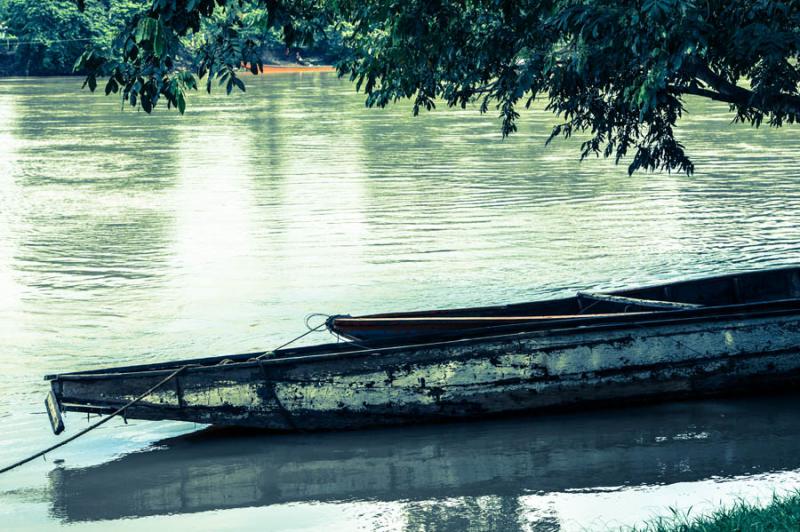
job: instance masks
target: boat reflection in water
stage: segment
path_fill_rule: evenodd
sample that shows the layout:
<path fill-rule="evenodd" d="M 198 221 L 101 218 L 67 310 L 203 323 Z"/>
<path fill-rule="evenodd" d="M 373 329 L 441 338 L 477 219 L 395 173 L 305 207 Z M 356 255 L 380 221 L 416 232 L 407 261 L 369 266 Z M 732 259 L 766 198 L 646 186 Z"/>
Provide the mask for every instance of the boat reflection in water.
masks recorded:
<path fill-rule="evenodd" d="M 205 431 L 160 442 L 153 450 L 131 454 L 105 464 L 83 468 L 59 468 L 50 473 L 53 514 L 67 523 L 303 502 L 405 501 L 405 522 L 409 528 L 459 529 L 469 522 L 473 527 L 515 529 L 521 510 L 520 496 L 578 490 L 606 492 L 609 487 L 657 485 L 800 468 L 800 434 L 796 406 L 799 396 L 784 396 L 674 403 L 619 410 L 521 418 L 484 422 L 336 433 L 275 435 Z M 543 510 L 535 524 L 558 528 L 558 516 Z M 428 504 L 447 499 L 446 504 Z"/>

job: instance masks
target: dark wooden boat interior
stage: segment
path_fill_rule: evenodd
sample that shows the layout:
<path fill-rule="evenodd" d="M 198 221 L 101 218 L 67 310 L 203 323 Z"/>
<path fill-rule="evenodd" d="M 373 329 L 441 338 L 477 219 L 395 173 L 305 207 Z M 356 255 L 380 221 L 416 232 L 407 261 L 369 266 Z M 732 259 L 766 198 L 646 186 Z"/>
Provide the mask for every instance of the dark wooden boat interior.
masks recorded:
<path fill-rule="evenodd" d="M 329 320 L 328 327 L 334 333 L 353 340 L 371 340 L 432 335 L 457 330 L 470 330 L 517 325 L 553 327 L 555 322 L 566 325 L 568 321 L 576 324 L 611 320 L 650 319 L 660 317 L 664 314 L 691 313 L 703 309 L 717 309 L 800 299 L 800 267 L 790 267 L 694 279 L 636 288 L 599 292 L 579 292 L 572 297 L 498 306 L 377 314 L 357 317 L 336 316 Z"/>

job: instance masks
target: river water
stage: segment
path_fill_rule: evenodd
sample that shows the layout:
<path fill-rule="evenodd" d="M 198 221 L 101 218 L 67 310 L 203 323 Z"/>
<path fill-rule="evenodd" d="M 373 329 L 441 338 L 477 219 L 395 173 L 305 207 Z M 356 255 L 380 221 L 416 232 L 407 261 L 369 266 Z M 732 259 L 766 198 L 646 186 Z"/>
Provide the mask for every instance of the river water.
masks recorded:
<path fill-rule="evenodd" d="M 368 111 L 350 84 L 328 73 L 250 78 L 246 95 L 194 95 L 184 118 L 163 109 L 151 116 L 120 107 L 119 100 L 81 92 L 78 79 L 0 79 L 0 465 L 56 442 L 43 413 L 44 374 L 119 364 L 268 349 L 304 332 L 303 317 L 310 312 L 349 313 L 492 304 L 564 295 L 580 289 L 615 288 L 700 275 L 800 263 L 800 173 L 797 128 L 755 130 L 731 123 L 726 107 L 693 100 L 679 130 L 699 169 L 695 176 L 642 173 L 629 178 L 624 168 L 603 160 L 578 163 L 578 140 L 543 145 L 554 117 L 541 111 L 524 112 L 519 133 L 503 141 L 497 120 L 473 110 L 440 110 L 413 119 L 407 105 Z M 4 529 L 211 529 L 589 530 L 636 524 L 674 508 L 695 513 L 740 497 L 767 502 L 773 492 L 800 487 L 800 425 L 794 396 L 678 403 L 580 414 L 349 433 L 289 436 L 238 433 L 210 434 L 193 424 L 113 421 L 84 438 L 0 478 L 0 520 Z M 66 435 L 86 427 L 86 417 L 69 414 Z M 309 341 L 328 340 L 323 332 Z"/>

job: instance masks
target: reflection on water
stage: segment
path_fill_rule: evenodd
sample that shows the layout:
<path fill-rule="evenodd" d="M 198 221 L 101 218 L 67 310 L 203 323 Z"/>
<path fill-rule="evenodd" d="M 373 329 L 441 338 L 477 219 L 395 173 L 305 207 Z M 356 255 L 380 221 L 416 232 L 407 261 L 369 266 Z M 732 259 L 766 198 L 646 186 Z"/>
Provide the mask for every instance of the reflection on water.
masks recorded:
<path fill-rule="evenodd" d="M 798 395 L 740 400 L 692 402 L 560 416 L 537 417 L 481 423 L 327 434 L 271 436 L 257 433 L 203 432 L 162 441 L 151 451 L 131 454 L 110 462 L 86 468 L 58 468 L 49 473 L 52 514 L 67 523 L 294 503 L 365 501 L 402 502 L 405 509 L 405 530 L 460 530 L 464 528 L 509 530 L 522 529 L 528 505 L 523 496 L 563 492 L 604 493 L 717 478 L 762 474 L 777 470 L 800 468 L 800 430 L 796 410 Z M 564 516 L 545 511 L 536 517 L 535 524 L 557 527 Z"/>
<path fill-rule="evenodd" d="M 303 331 L 302 319 L 308 312 L 353 313 L 488 304 L 552 297 L 588 288 L 608 288 L 800 262 L 800 167 L 796 162 L 797 128 L 757 130 L 732 125 L 725 106 L 692 101 L 679 133 L 697 162 L 698 175 L 641 174 L 631 177 L 605 160 L 578 163 L 576 141 L 543 146 L 554 117 L 537 110 L 524 115 L 519 134 L 504 140 L 495 121 L 472 110 L 440 110 L 414 119 L 405 106 L 367 111 L 349 84 L 325 73 L 253 78 L 245 95 L 197 95 L 186 115 L 121 111 L 118 100 L 81 93 L 77 79 L 0 80 L 0 464 L 56 442 L 41 414 L 42 374 L 108 365 L 272 348 Z M 353 522 L 379 513 L 389 528 L 401 520 L 407 528 L 454 528 L 469 520 L 504 529 L 549 521 L 564 527 L 568 515 L 601 513 L 606 494 L 597 487 L 642 484 L 651 489 L 614 491 L 643 497 L 629 504 L 641 509 L 661 505 L 659 486 L 688 485 L 681 500 L 696 501 L 709 495 L 704 483 L 718 475 L 737 478 L 729 485 L 748 490 L 754 474 L 778 474 L 785 484 L 798 467 L 788 444 L 766 426 L 763 444 L 776 452 L 758 454 L 755 432 L 726 424 L 713 406 L 596 418 L 534 420 L 380 433 L 284 438 L 238 437 L 238 447 L 210 437 L 172 440 L 162 449 L 115 458 L 196 427 L 171 423 L 114 423 L 50 457 L 65 459 L 63 471 L 44 461 L 0 479 L 0 519 L 16 527 L 58 526 L 59 518 L 91 528 L 94 519 L 151 515 L 157 522 L 192 529 L 220 514 L 235 521 L 259 508 L 285 525 L 349 511 Z M 106 517 L 80 505 L 79 492 L 102 498 L 107 475 L 130 479 L 116 488 L 130 505 L 108 504 Z M 708 437 L 654 443 L 654 438 L 705 432 Z M 222 472 L 213 476 L 231 496 L 223 501 L 211 482 L 215 466 Z M 80 416 L 68 417 L 68 432 L 86 426 Z M 164 482 L 151 484 L 136 471 L 147 471 Z M 781 429 L 792 433 L 788 412 Z M 674 428 L 692 423 L 713 429 Z M 752 414 L 749 424 L 767 423 Z"/>

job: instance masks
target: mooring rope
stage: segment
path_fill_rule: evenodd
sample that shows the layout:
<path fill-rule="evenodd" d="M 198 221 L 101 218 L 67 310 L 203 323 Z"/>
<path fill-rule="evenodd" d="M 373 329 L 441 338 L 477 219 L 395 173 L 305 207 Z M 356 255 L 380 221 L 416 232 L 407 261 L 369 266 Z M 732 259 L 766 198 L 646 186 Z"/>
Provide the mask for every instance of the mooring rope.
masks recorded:
<path fill-rule="evenodd" d="M 113 418 L 126 412 L 126 410 L 151 394 L 162 386 L 175 378 L 183 371 L 192 365 L 190 363 L 179 368 L 137 397 L 104 418 L 60 442 L 14 463 L 1 469 L 0 474 L 4 473 L 31 461 L 65 445 L 106 423 Z M 305 319 L 305 324 L 308 330 L 300 335 L 285 343 L 256 357 L 254 359 L 260 361 L 267 356 L 273 354 L 277 351 L 330 324 L 338 315 L 331 315 L 315 313 L 307 315 Z M 325 316 L 325 321 L 312 328 L 309 324 L 309 320 L 318 316 Z M 227 359 L 220 362 L 225 363 Z"/>
<path fill-rule="evenodd" d="M 31 461 L 67 444 L 68 443 L 108 422 L 111 419 L 123 413 L 130 407 L 134 405 L 151 394 L 159 388 L 176 377 L 190 365 L 184 365 L 176 370 L 143 393 L 135 398 L 106 417 L 62 441 L 15 463 L 0 469 L 0 474 L 4 473 Z"/>
<path fill-rule="evenodd" d="M 290 345 L 327 325 L 331 317 L 324 314 L 309 314 L 305 319 L 305 323 L 307 330 L 303 333 L 283 344 L 273 349 L 264 352 L 253 359 L 259 361 L 262 359 L 274 354 L 274 352 L 284 348 Z M 327 320 L 315 327 L 311 328 L 309 325 L 309 320 L 315 316 L 327 316 Z"/>

